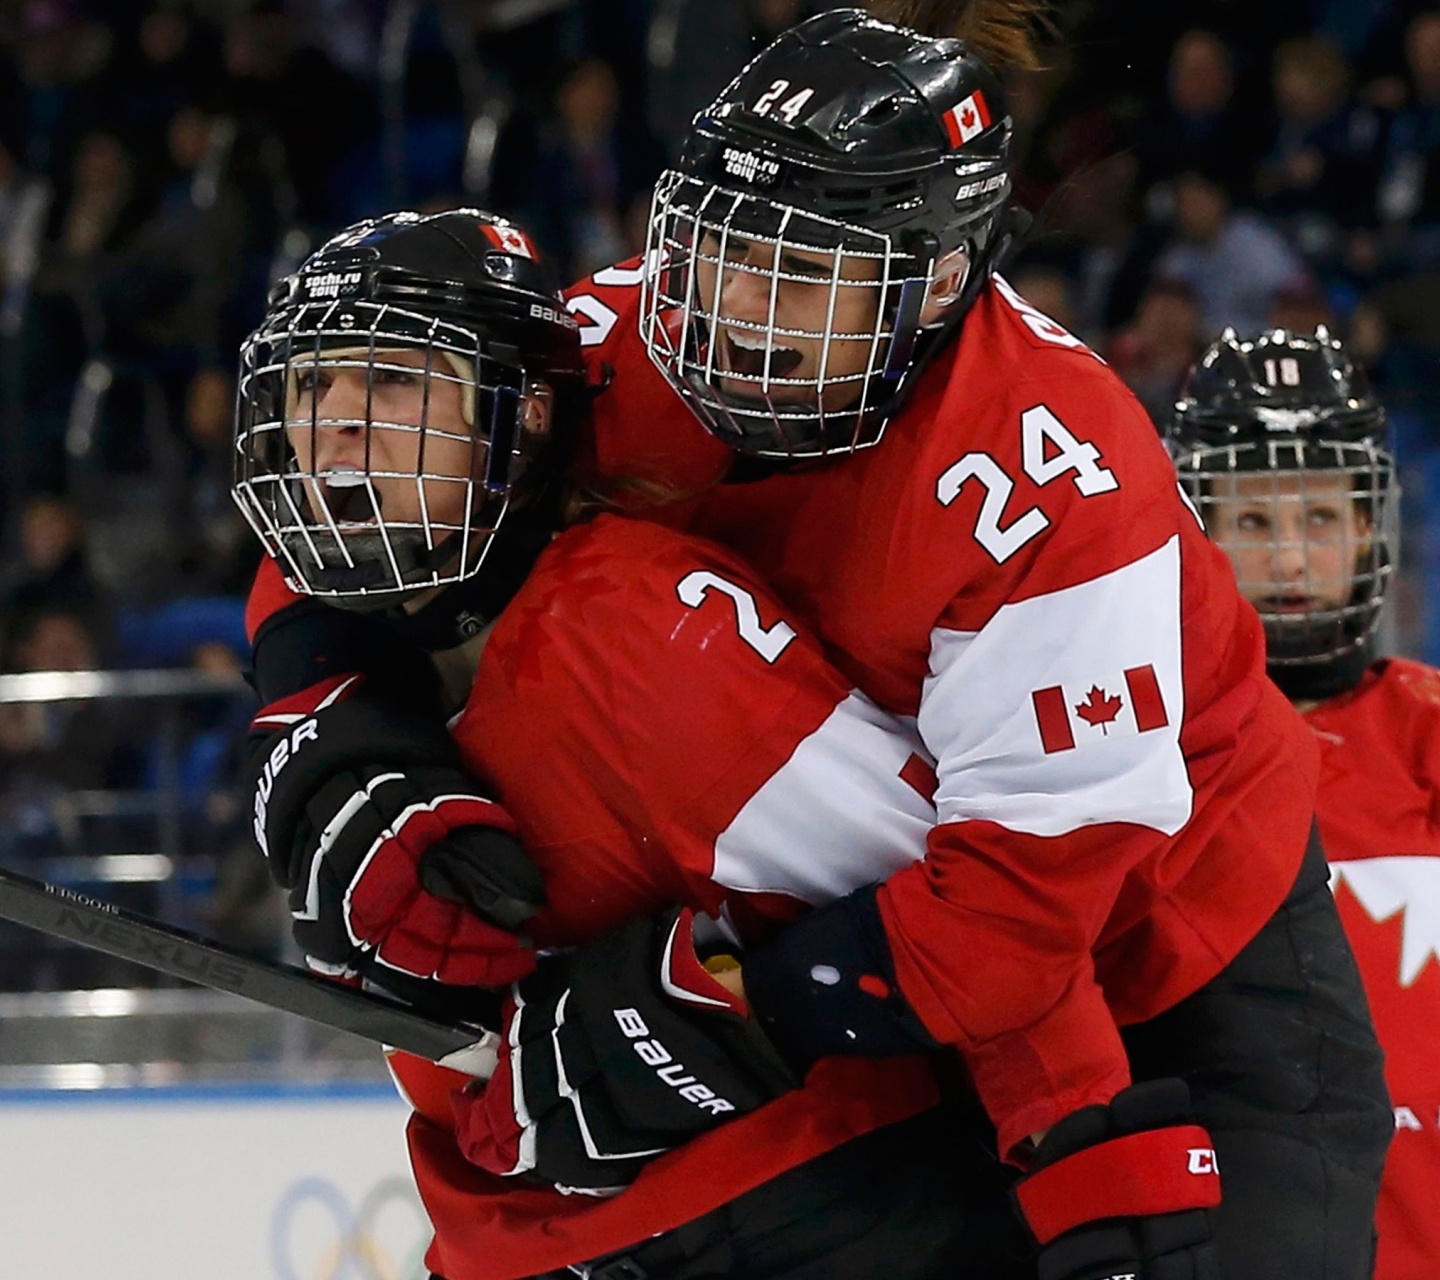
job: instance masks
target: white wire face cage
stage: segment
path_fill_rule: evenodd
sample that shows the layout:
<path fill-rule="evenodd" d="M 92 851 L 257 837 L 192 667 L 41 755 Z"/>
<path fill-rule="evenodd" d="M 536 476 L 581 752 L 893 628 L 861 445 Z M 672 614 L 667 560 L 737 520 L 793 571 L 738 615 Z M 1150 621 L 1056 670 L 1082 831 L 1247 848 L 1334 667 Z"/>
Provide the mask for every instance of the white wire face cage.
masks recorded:
<path fill-rule="evenodd" d="M 519 367 L 487 357 L 477 332 L 387 304 L 348 300 L 324 305 L 308 305 L 259 328 L 242 347 L 235 444 L 234 499 L 293 590 L 362 608 L 384 607 L 421 591 L 466 580 L 478 570 L 520 470 L 520 403 L 527 389 Z"/>
<path fill-rule="evenodd" d="M 1398 544 L 1398 484 L 1391 455 L 1373 442 L 1276 440 L 1183 449 L 1176 458 L 1181 479 L 1211 537 L 1228 553 L 1241 592 L 1258 610 L 1266 631 L 1268 664 L 1273 667 L 1297 667 L 1332 661 L 1368 645 L 1377 630 Z"/>
<path fill-rule="evenodd" d="M 903 379 L 912 364 L 920 314 L 935 265 L 898 250 L 890 236 L 668 171 L 657 183 L 649 221 L 640 313 L 641 335 L 654 363 L 711 432 L 741 452 L 770 458 L 816 458 L 872 446 L 879 441 Z"/>

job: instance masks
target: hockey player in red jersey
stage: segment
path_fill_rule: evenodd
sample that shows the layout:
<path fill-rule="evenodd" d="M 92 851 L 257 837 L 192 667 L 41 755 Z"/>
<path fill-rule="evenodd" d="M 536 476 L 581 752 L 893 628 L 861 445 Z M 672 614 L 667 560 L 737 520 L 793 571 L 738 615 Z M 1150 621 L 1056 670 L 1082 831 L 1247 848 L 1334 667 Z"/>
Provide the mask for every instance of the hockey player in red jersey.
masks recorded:
<path fill-rule="evenodd" d="M 982 1118 L 963 1100 L 943 1104 L 933 1070 L 920 1055 L 833 1059 L 798 1080 L 731 994 L 697 964 L 704 926 L 725 953 L 762 941 L 800 914 L 921 857 L 935 815 L 919 736 L 851 688 L 735 554 L 656 524 L 603 515 L 551 539 L 557 440 L 577 413 L 578 340 L 518 228 L 475 212 L 380 218 L 337 235 L 282 284 L 241 358 L 237 496 L 273 556 L 253 598 L 256 680 L 267 706 L 256 716 L 256 837 L 290 896 L 295 935 L 314 968 L 482 1020 L 495 1016 L 481 990 L 536 969 L 535 947 L 563 948 L 516 988 L 507 1025 L 516 1039 L 490 1088 L 529 1102 L 544 1132 L 477 1135 L 451 1115 L 452 1095 L 486 1096 L 467 1076 L 396 1054 L 392 1066 L 419 1109 L 408 1130 L 415 1174 L 437 1233 L 428 1264 L 447 1280 L 513 1280 L 626 1251 L 604 1274 L 684 1275 L 701 1265 L 773 1280 L 804 1275 L 1023 1278 L 1034 1271 Z M 663 1099 L 615 1118 L 593 1064 L 607 1048 L 662 1084 Z M 593 1162 L 568 1154 L 582 1131 L 592 1144 L 644 1135 L 639 1153 L 610 1150 L 606 1177 L 620 1195 L 561 1194 L 567 1166 L 592 1193 Z M 607 1002 L 596 1027 L 579 1018 L 529 1053 L 521 1019 Z M 439 650 L 461 699 L 450 736 L 421 649 Z M 548 1113 L 530 1071 L 563 1062 L 569 1093 Z"/>
<path fill-rule="evenodd" d="M 1390 1124 L 1377 1047 L 1310 830 L 1316 765 L 1312 736 L 1266 677 L 1262 626 L 1178 492 L 1173 471 L 1142 409 L 1097 357 L 993 274 L 1016 223 L 1009 204 L 1009 124 L 1000 83 L 972 47 L 918 36 L 854 12 L 830 12 L 781 36 L 695 122 L 680 165 L 658 183 L 645 260 L 603 272 L 570 293 L 592 364 L 611 377 L 595 406 L 594 461 L 603 473 L 669 485 L 687 500 L 662 513 L 745 553 L 851 680 L 891 714 L 912 718 L 937 771 L 937 818 L 924 860 L 809 917 L 745 960 L 744 989 L 762 1024 L 794 1064 L 886 1044 L 875 992 L 960 1055 L 999 1131 L 1002 1154 L 1032 1171 L 1019 1193 L 1049 1276 L 1208 1274 L 1210 1245 L 1166 1230 L 1196 1204 L 1193 1184 L 1173 1170 L 1211 1168 L 1194 1121 L 1212 1134 L 1226 1191 L 1215 1218 L 1221 1275 L 1360 1277 L 1369 1271 L 1374 1198 Z M 1158 1106 L 1146 1085 L 1173 1076 L 1190 1087 Z"/>
<path fill-rule="evenodd" d="M 1397 1125 L 1377 1206 L 1377 1280 L 1428 1280 L 1440 1272 L 1440 1079 L 1434 1065 L 1440 1025 L 1440 972 L 1431 922 L 1440 899 L 1440 832 L 1433 799 L 1440 782 L 1440 673 L 1415 661 L 1376 657 L 1376 640 L 1393 562 L 1398 497 L 1381 406 L 1339 342 L 1322 330 L 1311 336 L 1276 330 L 1244 341 L 1228 332 L 1205 353 L 1187 383 L 1167 438 L 1178 466 L 1212 536 L 1232 559 L 1241 590 L 1259 611 L 1266 627 L 1270 675 L 1303 713 L 1320 745 L 1323 764 L 1316 808 L 1341 915 L 1357 957 L 1382 1046 Z"/>

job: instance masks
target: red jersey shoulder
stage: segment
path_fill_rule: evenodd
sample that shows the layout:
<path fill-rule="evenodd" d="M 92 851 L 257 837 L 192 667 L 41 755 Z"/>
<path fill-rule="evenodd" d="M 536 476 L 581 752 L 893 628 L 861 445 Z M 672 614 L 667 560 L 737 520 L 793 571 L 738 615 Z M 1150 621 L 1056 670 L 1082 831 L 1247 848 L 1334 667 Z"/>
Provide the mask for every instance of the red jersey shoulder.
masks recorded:
<path fill-rule="evenodd" d="M 1353 692 L 1331 698 L 1304 716 L 1320 742 L 1323 768 L 1317 806 L 1321 830 L 1331 862 L 1375 859 L 1423 857 L 1428 860 L 1440 855 L 1440 673 L 1419 663 L 1396 658 L 1373 665 Z"/>
<path fill-rule="evenodd" d="M 1016 464 L 1020 479 L 1033 480 L 1052 499 L 1077 488 L 1083 497 L 1126 490 L 1125 482 L 1162 482 L 1166 489 L 1174 488 L 1173 469 L 1147 412 L 1111 368 L 1079 340 L 1024 301 L 998 276 L 978 300 L 966 322 L 951 361 L 951 375 L 940 410 L 941 430 L 935 433 L 989 452 L 1006 463 Z M 1049 486 L 1070 472 L 1073 486 Z"/>
<path fill-rule="evenodd" d="M 582 350 L 592 386 L 600 390 L 593 404 L 587 455 L 601 479 L 640 480 L 686 494 L 716 481 L 733 459 L 729 448 L 709 435 L 653 365 L 639 333 L 639 308 L 643 267 L 640 257 L 598 271 L 565 291 L 566 305 L 580 323 Z"/>
<path fill-rule="evenodd" d="M 1102 358 L 1061 324 L 1035 307 L 1016 291 L 1002 275 L 994 275 L 988 294 L 990 301 L 997 304 L 996 311 L 1006 319 L 1017 338 L 1036 352 L 1071 351 L 1092 363 L 1105 364 Z"/>
<path fill-rule="evenodd" d="M 1082 345 L 1022 302 L 999 280 L 978 299 L 954 348 L 939 357 L 940 367 L 927 372 L 874 455 L 874 472 L 904 467 L 912 488 L 898 508 L 909 512 L 896 527 L 913 526 L 911 556 L 936 561 L 935 572 L 982 587 L 991 605 L 1023 595 L 1074 585 L 1155 551 L 1187 523 L 1198 534 L 1198 522 L 1183 507 L 1172 465 L 1146 412 L 1109 368 Z"/>
<path fill-rule="evenodd" d="M 565 304 L 579 322 L 582 348 L 588 360 L 596 359 L 596 354 L 619 344 L 611 341 L 628 332 L 637 332 L 640 287 L 644 271 L 641 254 L 622 262 L 600 269 L 564 290 Z"/>
<path fill-rule="evenodd" d="M 248 597 L 245 614 L 246 638 L 253 643 L 256 635 L 262 625 L 281 610 L 304 598 L 292 591 L 286 584 L 278 563 L 271 556 L 267 555 L 262 558 Z"/>
<path fill-rule="evenodd" d="M 1392 755 L 1399 753 L 1413 776 L 1440 785 L 1440 670 L 1410 659 L 1389 658 L 1372 665 L 1353 692 L 1336 697 L 1307 712 L 1305 718 L 1317 731 L 1389 745 Z"/>
<path fill-rule="evenodd" d="M 648 521 L 606 514 L 560 535 L 542 557 L 525 586 L 504 613 L 491 641 L 497 659 L 515 664 L 515 674 L 522 676 L 525 663 L 543 647 L 557 648 L 572 674 L 586 669 L 615 689 L 644 690 L 651 705 L 677 692 L 696 698 L 709 683 L 721 697 L 737 697 L 740 690 L 727 684 L 746 674 L 757 676 L 798 664 L 793 655 L 803 649 L 805 670 L 818 665 L 815 641 L 799 635 L 782 607 L 740 556 L 716 544 Z"/>
<path fill-rule="evenodd" d="M 1394 696 L 1411 704 L 1417 714 L 1435 724 L 1440 723 L 1440 670 L 1411 659 L 1391 658 L 1386 660 L 1379 678 L 1387 687 L 1395 691 Z"/>

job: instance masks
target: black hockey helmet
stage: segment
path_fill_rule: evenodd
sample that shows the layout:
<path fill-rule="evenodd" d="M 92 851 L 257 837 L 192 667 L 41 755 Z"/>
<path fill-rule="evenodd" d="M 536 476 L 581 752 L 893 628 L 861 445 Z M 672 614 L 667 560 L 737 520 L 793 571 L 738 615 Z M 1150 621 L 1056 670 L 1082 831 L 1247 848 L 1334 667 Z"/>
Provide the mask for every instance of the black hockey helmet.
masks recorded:
<path fill-rule="evenodd" d="M 1233 555 L 1241 541 L 1264 542 L 1272 580 L 1239 583 L 1243 592 L 1256 603 L 1266 628 L 1268 661 L 1274 673 L 1286 668 L 1325 667 L 1351 655 L 1369 656 L 1393 564 L 1398 495 L 1384 412 L 1364 373 L 1324 326 L 1311 336 L 1278 329 L 1244 340 L 1231 328 L 1207 349 L 1186 380 L 1165 438 L 1182 480 L 1208 528 Z M 1322 518 L 1326 503 L 1343 502 L 1360 514 L 1364 532 L 1353 548 L 1348 583 L 1323 585 L 1311 579 L 1316 547 L 1341 535 Z M 1233 529 L 1226 512 L 1243 512 L 1244 530 Z M 1283 581 L 1274 566 L 1288 557 L 1290 577 Z M 1289 504 L 1295 518 L 1282 520 L 1281 504 Z M 1301 520 L 1315 504 L 1322 512 Z"/>
<path fill-rule="evenodd" d="M 233 496 L 294 590 L 364 610 L 388 606 L 425 589 L 466 580 L 479 571 L 491 538 L 513 500 L 532 500 L 553 473 L 584 393 L 578 329 L 530 238 L 518 227 L 484 211 L 464 209 L 428 215 L 404 211 L 357 223 L 336 235 L 272 290 L 265 319 L 241 347 Z M 340 416 L 321 412 L 327 386 L 343 376 L 363 378 L 363 397 Z"/>
<path fill-rule="evenodd" d="M 1009 119 L 1000 82 L 989 66 L 960 41 L 925 37 L 851 9 L 822 14 L 784 33 L 750 63 L 710 107 L 695 118 L 679 167 L 661 175 L 652 204 L 641 325 L 653 361 L 711 432 L 744 453 L 777 458 L 817 457 L 876 444 L 936 336 L 921 333 L 921 310 L 942 259 L 963 248 L 970 258 L 962 289 L 946 313 L 945 328 L 957 324 L 1010 239 Z M 786 324 L 781 287 L 827 290 L 819 323 Z M 722 310 L 722 284 L 748 275 L 765 301 L 745 316 Z M 867 299 L 864 322 L 840 320 L 858 289 Z"/>

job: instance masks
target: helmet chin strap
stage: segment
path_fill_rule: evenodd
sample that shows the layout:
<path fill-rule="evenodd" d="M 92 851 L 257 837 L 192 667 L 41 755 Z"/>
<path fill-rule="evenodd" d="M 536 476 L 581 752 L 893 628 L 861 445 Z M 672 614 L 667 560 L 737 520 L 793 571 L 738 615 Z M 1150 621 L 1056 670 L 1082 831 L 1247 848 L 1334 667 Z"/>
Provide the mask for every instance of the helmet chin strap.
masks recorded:
<path fill-rule="evenodd" d="M 1023 242 L 1033 224 L 1033 216 L 1020 206 L 1007 206 L 984 246 L 971 239 L 946 256 L 964 252 L 968 265 L 952 293 L 932 298 L 942 309 L 937 317 L 923 327 L 927 349 L 916 362 L 918 367 L 937 348 L 943 345 L 942 339 L 957 329 L 982 290 L 1008 255 Z"/>
<path fill-rule="evenodd" d="M 973 248 L 971 269 L 958 295 L 957 304 L 962 311 L 968 309 L 980 291 L 1009 255 L 1024 246 L 1034 224 L 1034 216 L 1027 210 L 1017 205 L 1012 204 L 1007 207 L 991 231 L 986 244 Z"/>

